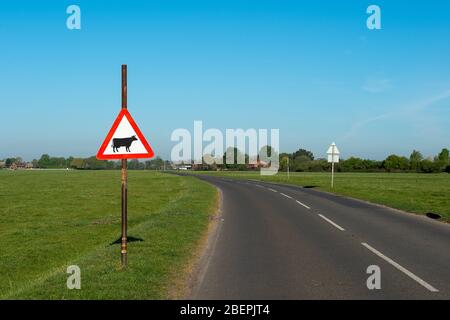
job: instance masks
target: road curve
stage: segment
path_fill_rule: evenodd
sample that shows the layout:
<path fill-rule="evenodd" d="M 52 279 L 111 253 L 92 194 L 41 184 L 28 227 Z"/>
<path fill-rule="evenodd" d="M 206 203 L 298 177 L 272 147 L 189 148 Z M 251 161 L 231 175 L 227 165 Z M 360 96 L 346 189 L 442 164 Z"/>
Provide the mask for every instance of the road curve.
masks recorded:
<path fill-rule="evenodd" d="M 204 266 L 193 292 L 193 299 L 450 299 L 450 226 L 424 217 L 409 214 L 351 199 L 299 187 L 199 175 L 200 179 L 210 182 L 222 190 L 222 218 L 219 222 L 216 239 L 206 254 Z M 379 266 L 381 274 L 381 289 L 368 290 L 367 283 L 368 276 L 367 268 L 372 265 Z"/>

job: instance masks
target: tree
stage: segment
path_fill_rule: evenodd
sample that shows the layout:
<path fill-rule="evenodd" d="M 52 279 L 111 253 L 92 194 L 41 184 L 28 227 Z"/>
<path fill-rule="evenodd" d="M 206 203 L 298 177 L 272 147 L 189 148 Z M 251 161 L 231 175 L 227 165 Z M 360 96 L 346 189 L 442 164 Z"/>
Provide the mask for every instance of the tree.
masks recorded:
<path fill-rule="evenodd" d="M 150 170 L 148 169 L 157 170 L 162 169 L 164 166 L 164 160 L 157 156 L 156 158 L 151 160 L 145 161 L 145 163 L 143 166 L 145 169 Z"/>
<path fill-rule="evenodd" d="M 266 145 L 260 148 L 257 158 L 257 160 L 268 163 L 271 162 L 271 158 L 275 159 L 278 157 L 279 160 L 279 155 L 270 145 Z"/>
<path fill-rule="evenodd" d="M 435 161 L 440 170 L 438 171 L 445 171 L 447 166 L 450 162 L 449 155 L 449 150 L 445 148 L 443 148 L 436 158 Z"/>
<path fill-rule="evenodd" d="M 159 170 L 163 169 L 164 165 L 164 161 L 161 157 L 157 156 L 154 160 L 154 165 L 157 170 Z"/>
<path fill-rule="evenodd" d="M 383 163 L 384 168 L 389 171 L 403 170 L 407 170 L 409 167 L 409 162 L 407 158 L 405 157 L 401 157 L 394 154 L 392 154 L 385 159 Z"/>
<path fill-rule="evenodd" d="M 350 159 L 344 160 L 342 161 L 341 166 L 343 171 L 356 171 L 365 169 L 364 162 L 361 158 L 353 157 L 348 158 Z"/>
<path fill-rule="evenodd" d="M 95 170 L 102 169 L 106 169 L 106 161 L 102 161 L 97 159 L 94 155 L 90 157 L 82 160 L 84 160 L 83 168 L 86 169 L 91 169 Z"/>
<path fill-rule="evenodd" d="M 280 160 L 279 167 L 279 171 L 287 171 L 287 170 L 289 155 L 285 153 L 281 154 L 280 155 Z M 290 162 L 292 161 L 289 161 L 289 167 L 291 167 Z"/>
<path fill-rule="evenodd" d="M 420 170 L 425 173 L 433 173 L 438 172 L 440 171 L 440 167 L 438 162 L 432 161 L 428 159 L 425 159 L 421 161 L 420 166 Z"/>
<path fill-rule="evenodd" d="M 50 165 L 50 156 L 47 154 L 43 154 L 39 160 L 38 159 L 38 164 L 40 168 L 48 168 Z"/>
<path fill-rule="evenodd" d="M 141 170 L 145 168 L 145 164 L 140 162 L 138 159 L 131 159 L 133 160 L 128 161 L 127 168 L 131 170 Z"/>
<path fill-rule="evenodd" d="M 416 170 L 416 171 L 420 169 L 420 163 L 423 159 L 423 157 L 420 151 L 414 150 L 413 151 L 410 156 L 410 166 L 412 170 Z"/>
<path fill-rule="evenodd" d="M 300 157 L 304 157 L 310 160 L 314 160 L 314 156 L 312 152 L 304 149 L 300 149 L 295 152 L 294 151 L 293 157 L 294 159 Z"/>
<path fill-rule="evenodd" d="M 223 167 L 228 169 L 239 170 L 243 170 L 247 169 L 245 163 L 248 163 L 248 155 L 241 152 L 240 152 L 238 148 L 234 147 L 228 147 L 226 151 L 223 156 Z M 234 157 L 232 159 L 232 163 L 229 163 L 230 161 L 227 162 L 227 157 L 231 158 L 233 153 L 234 153 Z M 238 163 L 238 159 L 240 158 L 243 157 L 244 159 L 244 163 Z"/>
<path fill-rule="evenodd" d="M 74 158 L 71 156 L 65 160 L 64 166 L 67 168 L 69 168 L 71 163 L 72 162 Z"/>
<path fill-rule="evenodd" d="M 83 169 L 84 167 L 84 159 L 80 158 L 74 158 L 69 165 L 69 167 L 76 169 Z"/>
<path fill-rule="evenodd" d="M 438 156 L 439 161 L 443 161 L 442 162 L 447 164 L 449 161 L 449 150 L 445 148 L 444 147 L 438 155 Z"/>
<path fill-rule="evenodd" d="M 8 167 L 10 167 L 14 162 L 15 164 L 15 158 L 7 158 L 5 162 L 5 166 Z"/>

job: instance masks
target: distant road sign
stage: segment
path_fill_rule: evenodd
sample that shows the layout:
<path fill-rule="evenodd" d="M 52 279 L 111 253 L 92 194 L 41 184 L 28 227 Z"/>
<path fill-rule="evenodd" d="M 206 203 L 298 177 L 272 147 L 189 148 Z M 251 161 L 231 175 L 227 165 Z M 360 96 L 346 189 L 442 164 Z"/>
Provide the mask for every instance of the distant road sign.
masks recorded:
<path fill-rule="evenodd" d="M 332 166 L 331 167 L 331 186 L 333 189 L 334 185 L 334 163 L 338 163 L 339 161 L 339 155 L 340 153 L 334 142 L 330 145 L 330 146 L 327 151 L 328 158 L 328 162 L 331 162 Z"/>
<path fill-rule="evenodd" d="M 328 162 L 334 163 L 338 163 L 339 161 L 339 155 L 340 153 L 335 143 L 333 142 L 330 146 L 327 151 L 328 158 Z"/>
<path fill-rule="evenodd" d="M 127 109 L 123 108 L 121 110 L 108 134 L 100 148 L 97 154 L 97 159 L 105 160 L 110 159 L 120 159 L 143 158 L 151 158 L 155 155 L 152 149 L 128 111 Z"/>

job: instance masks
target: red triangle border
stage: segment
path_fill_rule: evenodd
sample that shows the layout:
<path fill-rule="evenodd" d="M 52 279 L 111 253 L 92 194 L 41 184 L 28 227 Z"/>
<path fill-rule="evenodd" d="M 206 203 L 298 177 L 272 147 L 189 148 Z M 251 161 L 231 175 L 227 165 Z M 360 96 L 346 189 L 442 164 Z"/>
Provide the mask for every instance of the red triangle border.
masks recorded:
<path fill-rule="evenodd" d="M 123 108 L 118 115 L 106 137 L 100 148 L 97 153 L 96 158 L 100 160 L 119 159 L 149 158 L 154 157 L 154 153 L 152 149 L 142 133 L 138 127 L 136 123 L 127 109 Z M 136 133 L 138 137 L 147 151 L 147 153 L 143 153 L 135 154 L 137 153 L 117 154 L 105 155 L 104 153 L 110 141 L 121 121 L 124 116 L 126 117 L 129 122 Z"/>

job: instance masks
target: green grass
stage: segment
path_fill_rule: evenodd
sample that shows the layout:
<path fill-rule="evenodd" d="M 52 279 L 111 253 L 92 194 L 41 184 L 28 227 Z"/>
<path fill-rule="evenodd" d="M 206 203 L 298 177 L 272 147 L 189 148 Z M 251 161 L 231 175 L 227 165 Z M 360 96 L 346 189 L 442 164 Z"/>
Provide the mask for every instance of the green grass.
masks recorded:
<path fill-rule="evenodd" d="M 2 170 L 0 174 L 0 299 L 162 299 L 175 296 L 174 292 L 186 276 L 187 268 L 207 228 L 210 216 L 215 211 L 217 192 L 212 186 L 192 177 L 185 177 L 145 171 L 129 171 L 128 190 L 128 212 L 129 224 L 128 235 L 145 241 L 129 243 L 129 267 L 123 271 L 120 267 L 120 245 L 111 243 L 120 237 L 120 171 L 10 171 Z M 66 286 L 67 276 L 66 267 L 75 264 L 81 268 L 81 290 L 68 290 Z"/>
<path fill-rule="evenodd" d="M 439 174 L 399 173 L 335 173 L 335 184 L 332 190 L 330 186 L 331 173 L 291 173 L 288 181 L 286 173 L 279 173 L 273 176 L 260 176 L 259 172 L 207 172 L 207 174 L 221 175 L 241 179 L 255 179 L 265 181 L 298 185 L 305 186 L 313 186 L 318 189 L 364 200 L 419 214 L 424 214 L 428 212 L 432 212 L 439 213 L 444 221 L 450 222 L 450 174 L 445 173 Z"/>

